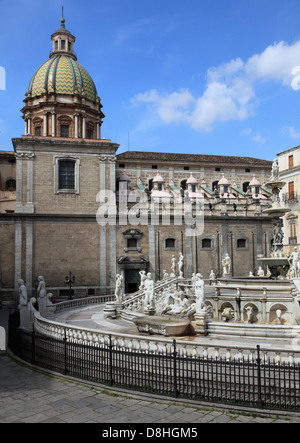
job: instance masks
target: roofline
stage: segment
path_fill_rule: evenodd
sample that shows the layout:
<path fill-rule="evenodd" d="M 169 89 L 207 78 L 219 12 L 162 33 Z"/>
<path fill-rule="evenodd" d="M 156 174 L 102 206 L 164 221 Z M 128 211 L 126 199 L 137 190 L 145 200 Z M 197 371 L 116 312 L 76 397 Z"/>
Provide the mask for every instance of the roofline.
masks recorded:
<path fill-rule="evenodd" d="M 300 150 L 300 146 L 296 146 L 296 147 L 291 148 L 281 152 L 276 155 L 279 156 L 286 153 L 297 150 Z"/>
<path fill-rule="evenodd" d="M 177 163 L 190 163 L 194 164 L 197 157 L 199 157 L 199 163 L 210 163 L 214 162 L 220 165 L 226 165 L 230 164 L 233 160 L 247 161 L 246 166 L 249 165 L 249 159 L 251 163 L 258 162 L 255 166 L 258 167 L 272 167 L 272 161 L 268 160 L 260 159 L 252 157 L 226 156 L 219 155 L 201 154 L 186 154 L 182 153 L 160 152 L 137 151 L 126 151 L 117 155 L 117 157 L 123 160 L 121 155 L 125 156 L 124 160 L 135 162 L 144 161 L 149 161 L 152 159 L 144 158 L 126 158 L 126 154 L 130 152 L 130 154 L 145 155 L 145 158 L 149 154 L 157 157 L 157 161 L 165 163 L 171 161 L 167 159 L 162 159 L 159 157 L 166 155 L 180 156 L 181 158 L 176 159 L 172 159 L 172 162 Z M 195 159 L 185 159 L 184 156 L 193 156 Z M 220 159 L 219 161 L 216 159 Z"/>

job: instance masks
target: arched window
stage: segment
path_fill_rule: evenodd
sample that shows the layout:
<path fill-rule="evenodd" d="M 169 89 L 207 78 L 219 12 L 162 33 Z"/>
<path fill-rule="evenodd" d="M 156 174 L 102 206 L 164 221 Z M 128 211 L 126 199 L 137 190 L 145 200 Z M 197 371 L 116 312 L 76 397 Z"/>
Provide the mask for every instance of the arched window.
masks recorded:
<path fill-rule="evenodd" d="M 8 191 L 15 191 L 16 189 L 16 180 L 12 179 L 8 179 L 6 182 L 5 186 L 5 190 Z"/>

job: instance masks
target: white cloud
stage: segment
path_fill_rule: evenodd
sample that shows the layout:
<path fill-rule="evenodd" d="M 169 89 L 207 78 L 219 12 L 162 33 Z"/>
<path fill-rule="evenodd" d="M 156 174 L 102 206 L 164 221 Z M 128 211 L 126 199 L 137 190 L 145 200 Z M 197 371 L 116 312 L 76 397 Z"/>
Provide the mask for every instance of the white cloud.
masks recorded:
<path fill-rule="evenodd" d="M 296 65 L 300 65 L 300 41 L 291 45 L 281 42 L 272 44 L 261 53 L 253 55 L 245 63 L 240 57 L 215 67 L 209 68 L 207 72 L 207 82 L 205 91 L 199 96 L 194 96 L 187 88 L 168 94 L 160 93 L 156 90 L 151 90 L 142 94 L 138 94 L 133 98 L 132 103 L 137 106 L 146 103 L 154 106 L 155 111 L 164 123 L 173 123 L 183 122 L 195 130 L 206 131 L 212 130 L 217 123 L 232 120 L 244 120 L 254 114 L 255 107 L 259 101 L 257 97 L 255 87 L 258 82 L 273 81 L 292 88 L 292 83 L 294 79 L 292 72 Z M 263 138 L 259 136 L 255 136 L 257 142 L 263 142 Z"/>
<path fill-rule="evenodd" d="M 285 134 L 289 135 L 291 138 L 296 139 L 300 139 L 300 131 L 291 126 L 284 126 L 286 127 L 282 127 L 282 133 Z"/>

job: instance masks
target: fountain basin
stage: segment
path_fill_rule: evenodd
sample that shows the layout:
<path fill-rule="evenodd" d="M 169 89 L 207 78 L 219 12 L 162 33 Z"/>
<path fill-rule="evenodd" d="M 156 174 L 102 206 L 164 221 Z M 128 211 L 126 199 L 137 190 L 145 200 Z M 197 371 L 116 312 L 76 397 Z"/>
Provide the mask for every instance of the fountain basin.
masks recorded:
<path fill-rule="evenodd" d="M 150 335 L 154 335 L 175 336 L 183 336 L 190 335 L 192 332 L 190 321 L 187 319 L 177 319 L 168 317 L 160 316 L 143 316 L 134 318 L 133 320 L 139 332 L 146 333 Z"/>

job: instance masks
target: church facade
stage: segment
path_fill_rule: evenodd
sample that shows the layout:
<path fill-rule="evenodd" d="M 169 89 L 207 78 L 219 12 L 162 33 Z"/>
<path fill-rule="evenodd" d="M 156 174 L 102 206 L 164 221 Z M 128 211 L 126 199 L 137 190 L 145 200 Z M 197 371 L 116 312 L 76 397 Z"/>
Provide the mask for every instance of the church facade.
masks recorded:
<path fill-rule="evenodd" d="M 78 62 L 74 52 L 75 37 L 66 29 L 63 17 L 60 28 L 52 35 L 53 49 L 48 60 L 36 71 L 29 84 L 21 112 L 25 123 L 25 135 L 13 139 L 15 162 L 16 200 L 14 211 L 0 213 L 0 232 L 1 300 L 8 304 L 14 301 L 17 279 L 25 280 L 29 296 L 35 296 L 37 276 L 44 275 L 49 292 L 58 298 L 66 294 L 65 277 L 70 271 L 76 279 L 73 287 L 75 297 L 113 293 L 117 274 L 123 275 L 125 293 L 138 291 L 141 271 L 151 272 L 155 280 L 160 280 L 170 272 L 172 259 L 178 260 L 180 252 L 184 257 L 184 277 L 189 278 L 195 273 L 201 273 L 207 280 L 211 271 L 222 277 L 222 261 L 227 253 L 231 259 L 231 275 L 244 276 L 257 271 L 260 257 L 266 256 L 270 251 L 273 233 L 271 220 L 261 212 L 270 205 L 271 193 L 264 185 L 270 176 L 271 162 L 254 158 L 190 154 L 131 152 L 118 153 L 119 144 L 100 137 L 104 116 L 95 84 L 88 73 Z"/>

